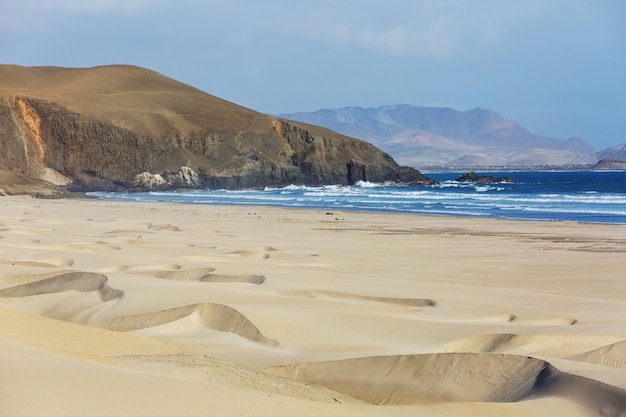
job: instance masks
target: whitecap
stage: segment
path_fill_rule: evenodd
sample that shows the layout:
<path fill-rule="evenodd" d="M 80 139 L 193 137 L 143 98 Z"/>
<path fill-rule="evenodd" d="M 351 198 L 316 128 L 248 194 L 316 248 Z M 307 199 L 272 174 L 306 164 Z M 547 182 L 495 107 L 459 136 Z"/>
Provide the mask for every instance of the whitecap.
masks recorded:
<path fill-rule="evenodd" d="M 359 180 L 361 181 L 357 181 L 355 185 L 359 187 L 366 188 L 373 188 L 380 187 L 384 186 L 384 184 L 369 182 L 370 181 L 365 181 Z"/>

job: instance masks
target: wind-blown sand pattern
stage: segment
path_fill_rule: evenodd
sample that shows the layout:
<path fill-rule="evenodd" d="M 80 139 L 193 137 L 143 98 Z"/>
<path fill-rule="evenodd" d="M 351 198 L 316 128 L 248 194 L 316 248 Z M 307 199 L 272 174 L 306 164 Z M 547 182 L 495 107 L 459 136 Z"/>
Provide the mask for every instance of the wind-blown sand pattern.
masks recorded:
<path fill-rule="evenodd" d="M 196 304 L 154 312 L 131 316 L 121 316 L 101 322 L 96 323 L 96 326 L 111 330 L 124 332 L 152 327 L 174 322 L 193 315 L 197 320 L 199 326 L 221 331 L 233 333 L 252 341 L 277 347 L 278 342 L 265 337 L 254 324 L 250 322 L 247 318 L 236 310 L 227 306 L 218 304 Z"/>
<path fill-rule="evenodd" d="M 109 287 L 107 283 L 108 278 L 104 275 L 92 273 L 80 272 L 67 272 L 38 281 L 31 282 L 0 290 L 0 297 L 23 297 L 41 294 L 57 293 L 70 290 L 74 290 L 82 292 L 88 292 L 93 291 L 97 292 L 100 298 L 104 302 L 123 297 L 123 292 Z"/>
<path fill-rule="evenodd" d="M 321 385 L 373 404 L 382 405 L 411 405 L 436 402 L 507 402 L 518 401 L 530 395 L 548 364 L 541 360 L 522 356 L 504 355 L 460 354 L 442 354 L 399 356 L 387 356 L 351 359 L 338 361 L 299 364 L 269 369 L 272 373 Z"/>
<path fill-rule="evenodd" d="M 351 300 L 355 301 L 372 302 L 393 304 L 417 307 L 431 307 L 437 304 L 435 300 L 414 298 L 396 298 L 382 297 L 364 296 L 351 294 L 347 294 L 327 291 L 307 291 L 305 292 L 297 293 L 293 295 L 311 298 L 318 298 L 335 299 L 339 301 L 349 301 Z"/>
<path fill-rule="evenodd" d="M 626 411 L 626 304 L 623 299 L 624 241 L 622 227 L 565 223 L 544 223 L 343 212 L 330 217 L 323 211 L 197 205 L 122 203 L 87 200 L 39 200 L 27 197 L 0 197 L 0 416 L 95 416 L 128 415 L 143 417 L 192 415 L 249 416 L 539 416 L 623 416 Z"/>
<path fill-rule="evenodd" d="M 621 341 L 615 343 L 600 347 L 591 351 L 575 355 L 569 358 L 569 359 L 596 364 L 609 367 L 620 368 L 626 369 L 626 341 Z"/>
<path fill-rule="evenodd" d="M 143 272 L 141 274 L 163 279 L 185 281 L 198 281 L 209 275 L 209 274 L 215 270 L 214 268 L 195 268 L 197 269 L 181 270 L 165 271 Z"/>
<path fill-rule="evenodd" d="M 146 275 L 153 276 L 157 278 L 173 280 L 188 281 L 236 283 L 247 283 L 255 285 L 260 285 L 265 281 L 265 277 L 260 275 L 231 275 L 213 274 L 214 268 L 195 268 L 197 269 L 166 271 L 146 272 L 140 273 Z"/>

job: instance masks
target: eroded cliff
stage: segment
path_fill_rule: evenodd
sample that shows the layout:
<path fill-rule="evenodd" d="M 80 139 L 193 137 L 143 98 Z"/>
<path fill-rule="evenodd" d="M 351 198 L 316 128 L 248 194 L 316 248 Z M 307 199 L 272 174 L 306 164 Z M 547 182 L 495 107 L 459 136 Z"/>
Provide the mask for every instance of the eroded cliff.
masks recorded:
<path fill-rule="evenodd" d="M 399 167 L 391 157 L 370 144 L 315 126 L 298 123 L 258 113 L 217 98 L 153 72 L 138 67 L 118 66 L 86 69 L 32 68 L 0 65 L 0 168 L 18 173 L 28 178 L 44 180 L 75 190 L 169 188 L 250 188 L 296 184 L 352 184 L 361 180 L 376 182 L 388 181 L 415 184 L 426 184 L 432 182 L 412 168 Z M 149 180 L 158 174 L 163 181 Z M 143 174 L 145 181 L 137 180 Z"/>

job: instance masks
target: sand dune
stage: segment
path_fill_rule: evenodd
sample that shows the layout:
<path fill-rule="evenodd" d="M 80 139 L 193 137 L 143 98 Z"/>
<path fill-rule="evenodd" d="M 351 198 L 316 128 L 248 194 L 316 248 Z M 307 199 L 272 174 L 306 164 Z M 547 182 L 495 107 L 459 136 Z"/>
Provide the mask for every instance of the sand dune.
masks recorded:
<path fill-rule="evenodd" d="M 618 389 L 612 386 L 589 379 L 561 372 L 550 366 L 542 377 L 537 383 L 532 393 L 534 397 L 549 396 L 558 396 L 567 398 L 583 406 L 587 411 L 588 415 L 598 415 L 606 417 L 623 417 L 626 409 L 626 390 Z"/>
<path fill-rule="evenodd" d="M 569 359 L 578 361 L 587 362 L 604 366 L 618 368 L 626 368 L 626 340 L 598 348 L 591 351 L 571 356 Z"/>
<path fill-rule="evenodd" d="M 511 321 L 515 321 L 518 323 L 525 323 L 537 325 L 550 326 L 558 326 L 565 325 L 567 326 L 576 324 L 579 320 L 572 318 L 550 317 L 532 318 L 516 317 Z"/>
<path fill-rule="evenodd" d="M 155 339 L 148 339 L 131 334 L 111 331 L 50 318 L 6 308 L 0 308 L 0 362 L 5 370 L 6 358 L 2 355 L 7 348 L 5 337 L 17 343 L 23 344 L 22 348 L 33 347 L 47 351 L 64 353 L 70 355 L 78 353 L 83 357 L 91 356 L 101 358 L 112 358 L 125 355 L 174 354 L 181 352 L 179 348 Z M 4 378 L 0 386 L 6 389 L 9 382 Z M 49 391 L 54 386 L 47 385 L 56 382 L 44 381 Z M 27 363 L 30 358 L 29 351 L 25 348 Z M 21 414 L 17 412 L 10 413 L 3 413 L 4 416 Z M 63 376 L 59 380 L 55 383 L 62 383 Z M 42 414 L 50 415 L 47 411 Z M 33 392 L 29 390 L 30 396 Z M 38 381 L 31 381 L 33 384 Z"/>
<path fill-rule="evenodd" d="M 518 336 L 514 334 L 490 334 L 488 335 L 474 336 L 453 341 L 444 346 L 444 352 L 500 352 L 505 351 L 507 347 L 512 345 Z"/>
<path fill-rule="evenodd" d="M 527 399 L 548 396 L 561 396 L 581 404 L 592 414 L 618 417 L 626 407 L 626 391 L 588 379 L 560 372 L 545 361 L 525 356 L 500 354 L 440 353 L 439 354 L 369 357 L 337 361 L 296 364 L 266 369 L 272 374 L 320 385 L 375 405 L 410 405 L 443 402 L 515 402 Z"/>
<path fill-rule="evenodd" d="M 295 293 L 294 296 L 298 296 L 310 298 L 314 298 L 333 299 L 341 301 L 357 301 L 383 303 L 416 307 L 433 307 L 437 305 L 436 301 L 431 299 L 409 298 L 394 298 L 382 297 L 366 296 L 327 291 L 307 291 L 305 292 Z"/>
<path fill-rule="evenodd" d="M 446 352 L 497 352 L 521 354 L 544 355 L 563 357 L 586 353 L 590 350 L 600 347 L 605 348 L 606 344 L 622 338 L 618 336 L 596 335 L 591 338 L 589 334 L 579 333 L 568 334 L 553 332 L 551 333 L 544 333 L 521 335 L 507 333 L 501 334 L 491 334 L 459 339 L 446 344 L 442 350 Z"/>
<path fill-rule="evenodd" d="M 96 323 L 98 327 L 125 332 L 153 327 L 173 322 L 192 315 L 197 318 L 200 326 L 215 330 L 233 333 L 252 341 L 277 347 L 278 342 L 264 336 L 254 324 L 245 316 L 234 309 L 225 305 L 205 303 L 201 304 L 191 305 L 154 312 L 131 316 L 120 316 Z"/>
<path fill-rule="evenodd" d="M 200 280 L 211 272 L 215 270 L 214 268 L 196 268 L 194 269 L 183 270 L 165 271 L 143 272 L 141 274 L 155 277 L 156 278 L 184 281 L 196 281 Z"/>
<path fill-rule="evenodd" d="M 85 320 L 87 307 L 81 306 L 84 311 L 75 312 L 67 308 L 51 306 L 47 308 L 44 314 L 48 316 L 78 323 L 87 323 L 105 329 L 124 332 L 153 327 L 176 321 L 186 317 L 193 316 L 198 319 L 198 326 L 220 331 L 233 333 L 252 341 L 277 347 L 278 342 L 265 337 L 253 323 L 235 309 L 224 305 L 203 303 L 130 316 L 118 316 L 112 319 L 98 320 Z M 57 293 L 72 291 L 96 293 L 102 302 L 122 299 L 124 292 L 110 287 L 107 283 L 108 279 L 105 275 L 86 272 L 66 272 L 47 278 L 10 287 L 0 290 L 0 297 L 10 297 L 15 298 Z M 160 278 L 178 280 L 200 280 L 213 268 L 206 268 L 183 271 L 162 271 L 149 274 Z M 217 281 L 235 281 L 258 282 L 260 278 L 232 277 L 218 277 Z M 90 319 L 94 314 L 89 314 Z"/>
<path fill-rule="evenodd" d="M 196 268 L 194 269 L 167 271 L 139 272 L 138 273 L 143 275 L 152 276 L 156 278 L 180 281 L 218 282 L 229 283 L 247 283 L 256 285 L 260 285 L 265 281 L 265 277 L 260 275 L 233 275 L 213 274 L 214 268 Z"/>
<path fill-rule="evenodd" d="M 121 246 L 113 244 L 109 242 L 98 241 L 94 242 L 85 241 L 83 242 L 75 242 L 68 244 L 64 245 L 64 249 L 65 247 L 69 251 L 82 252 L 97 253 L 103 251 L 117 251 L 121 250 Z"/>
<path fill-rule="evenodd" d="M 38 261 L 26 261 L 16 260 L 13 260 L 9 261 L 4 261 L 0 262 L 2 264 L 16 266 L 29 266 L 41 268 L 55 268 L 59 266 L 58 263 L 54 263 Z"/>
<path fill-rule="evenodd" d="M 83 292 L 97 292 L 100 298 L 104 302 L 122 298 L 124 294 L 123 291 L 111 288 L 107 283 L 108 278 L 104 275 L 86 272 L 68 272 L 38 281 L 28 283 L 0 290 L 0 297 L 24 297 L 42 294 L 56 293 L 71 290 Z"/>
<path fill-rule="evenodd" d="M 55 257 L 50 257 L 38 255 L 34 255 L 36 256 L 31 256 L 32 259 L 26 260 L 26 259 L 20 262 L 35 264 L 38 263 L 41 265 L 50 265 L 56 267 L 69 267 L 74 266 L 75 260 L 71 258 Z"/>
<path fill-rule="evenodd" d="M 234 282 L 247 283 L 255 285 L 259 285 L 265 282 L 265 277 L 261 275 L 231 275 L 211 274 L 207 274 L 198 279 L 202 282 L 224 282 L 222 283 Z"/>
<path fill-rule="evenodd" d="M 337 361 L 297 364 L 267 369 L 270 373 L 324 386 L 376 405 L 410 405 L 437 402 L 507 402 L 518 401 L 530 395 L 542 374 L 549 364 L 544 361 L 523 356 L 478 354 L 460 354 L 451 354 L 411 355 L 370 357 Z"/>
<path fill-rule="evenodd" d="M 623 301 L 623 229 L 616 226 L 500 221 L 344 212 L 338 221 L 321 211 L 196 205 L 103 202 L 91 200 L 40 200 L 0 196 L 0 412 L 1 416 L 45 415 L 50 417 L 130 415 L 137 417 L 194 415 L 327 416 L 413 417 L 556 416 L 625 416 L 626 305 Z M 589 242 L 612 246 L 610 251 L 573 250 L 569 242 Z"/>
<path fill-rule="evenodd" d="M 170 269 L 177 270 L 182 268 L 182 265 L 178 264 L 136 264 L 132 265 L 117 265 L 101 268 L 100 271 L 105 272 L 123 272 L 127 271 L 131 272 L 140 271 L 138 272 L 154 271 L 158 271 L 166 269 Z"/>
<path fill-rule="evenodd" d="M 31 312 L 52 318 L 82 324 L 92 325 L 104 311 L 109 310 L 123 298 L 125 292 L 110 287 L 107 282 L 108 278 L 104 275 L 87 272 L 67 272 L 54 275 L 44 279 L 25 283 L 0 290 L 0 303 L 16 309 Z"/>

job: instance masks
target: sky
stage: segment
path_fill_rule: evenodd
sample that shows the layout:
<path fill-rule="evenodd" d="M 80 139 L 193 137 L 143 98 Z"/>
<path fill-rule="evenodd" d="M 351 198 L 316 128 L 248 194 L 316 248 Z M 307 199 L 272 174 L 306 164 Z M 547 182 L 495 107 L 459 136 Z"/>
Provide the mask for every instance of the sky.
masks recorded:
<path fill-rule="evenodd" d="M 626 143 L 626 0 L 611 0 L 211 0 L 0 0 L 0 63 L 33 66 L 87 67 L 110 64 L 130 64 L 149 68 L 214 95 L 261 112 L 275 114 L 350 106 L 373 107 L 396 104 L 447 107 L 465 111 L 478 107 L 494 110 L 504 117 L 518 122 L 531 132 L 560 139 L 579 137 L 598 150 Z"/>

